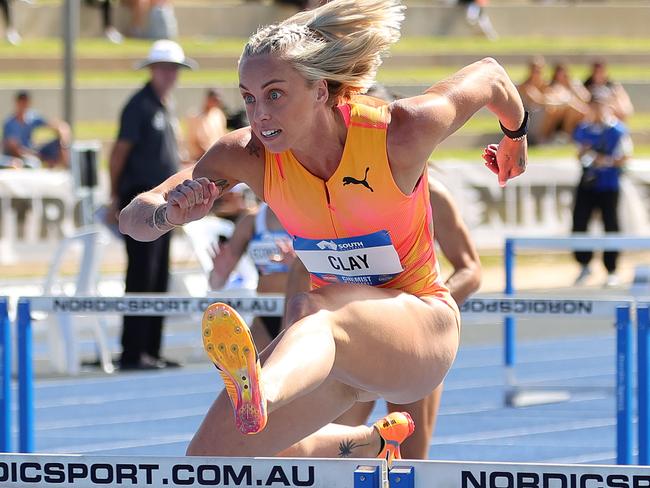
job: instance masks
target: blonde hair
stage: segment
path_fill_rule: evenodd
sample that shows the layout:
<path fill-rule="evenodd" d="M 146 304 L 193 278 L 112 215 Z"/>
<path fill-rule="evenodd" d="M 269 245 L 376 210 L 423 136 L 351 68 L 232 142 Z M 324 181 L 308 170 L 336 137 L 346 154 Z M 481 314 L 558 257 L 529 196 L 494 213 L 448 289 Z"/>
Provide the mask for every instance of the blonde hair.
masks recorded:
<path fill-rule="evenodd" d="M 241 58 L 267 54 L 272 54 L 288 62 L 310 82 L 322 79 L 327 80 L 330 104 L 335 104 L 358 93 L 365 93 L 375 80 L 376 73 L 382 61 L 382 56 L 400 37 L 400 25 L 404 18 L 404 9 L 399 0 L 334 0 L 313 10 L 298 13 L 281 23 L 261 28 L 251 37 L 245 47 Z"/>

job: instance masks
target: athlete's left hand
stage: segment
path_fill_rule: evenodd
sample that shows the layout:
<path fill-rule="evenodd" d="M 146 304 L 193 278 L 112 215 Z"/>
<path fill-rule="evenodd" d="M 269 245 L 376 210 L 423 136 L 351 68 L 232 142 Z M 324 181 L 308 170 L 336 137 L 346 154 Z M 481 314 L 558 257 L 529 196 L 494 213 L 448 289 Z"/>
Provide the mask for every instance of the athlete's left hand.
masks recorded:
<path fill-rule="evenodd" d="M 525 171 L 528 157 L 527 152 L 527 139 L 516 141 L 504 136 L 498 145 L 493 144 L 486 147 L 483 154 L 483 158 L 486 162 L 486 166 L 494 173 L 498 176 L 499 185 L 504 187 L 509 179 L 511 179 L 521 174 Z"/>

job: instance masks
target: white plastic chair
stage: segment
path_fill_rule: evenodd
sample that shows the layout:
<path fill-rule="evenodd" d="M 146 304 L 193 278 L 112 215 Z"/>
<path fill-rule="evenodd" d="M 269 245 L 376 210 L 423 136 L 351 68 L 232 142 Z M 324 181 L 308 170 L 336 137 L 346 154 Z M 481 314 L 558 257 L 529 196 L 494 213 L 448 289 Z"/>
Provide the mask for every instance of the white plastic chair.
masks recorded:
<path fill-rule="evenodd" d="M 50 295 L 63 292 L 55 289 L 55 285 L 60 284 L 59 273 L 63 258 L 71 249 L 75 245 L 81 244 L 83 249 L 78 271 L 74 285 L 74 295 L 97 295 L 98 274 L 102 251 L 102 247 L 108 243 L 108 238 L 99 227 L 89 226 L 60 242 L 51 261 L 43 287 L 43 295 Z M 74 375 L 80 373 L 81 363 L 78 347 L 78 343 L 71 315 L 63 313 L 56 315 L 58 327 L 48 327 L 47 335 L 51 354 L 50 359 L 53 367 L 56 372 Z M 92 332 L 96 341 L 101 367 L 107 373 L 112 373 L 114 369 L 106 329 L 105 319 L 100 316 L 90 321 Z"/>
<path fill-rule="evenodd" d="M 199 285 L 188 278 L 184 280 L 189 293 L 194 296 L 204 296 L 209 290 L 208 277 L 213 267 L 213 262 L 210 250 L 216 240 L 220 237 L 230 238 L 236 226 L 231 221 L 212 216 L 207 216 L 202 219 L 185 224 L 183 229 L 191 244 L 194 252 L 203 272 L 203 278 Z M 253 261 L 245 254 L 233 271 L 224 289 L 256 289 L 258 277 Z"/>

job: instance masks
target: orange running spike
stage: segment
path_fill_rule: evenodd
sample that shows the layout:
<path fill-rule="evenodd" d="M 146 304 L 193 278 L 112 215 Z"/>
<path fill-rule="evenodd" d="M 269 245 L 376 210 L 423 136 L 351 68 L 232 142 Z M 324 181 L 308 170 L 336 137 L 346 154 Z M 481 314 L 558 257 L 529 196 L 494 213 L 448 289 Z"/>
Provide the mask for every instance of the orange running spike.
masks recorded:
<path fill-rule="evenodd" d="M 202 334 L 204 347 L 208 355 L 217 368 L 225 384 L 226 390 L 233 406 L 237 427 L 243 434 L 254 434 L 260 432 L 266 426 L 267 420 L 266 400 L 263 393 L 260 380 L 261 370 L 257 352 L 249 328 L 241 317 L 233 308 L 223 303 L 213 303 L 204 311 L 202 323 Z"/>
<path fill-rule="evenodd" d="M 413 433 L 415 429 L 415 425 L 409 413 L 405 412 L 393 412 L 374 423 L 374 427 L 384 441 L 384 446 L 377 457 L 386 460 L 390 467 L 394 459 L 401 459 L 400 447 L 401 443 Z"/>

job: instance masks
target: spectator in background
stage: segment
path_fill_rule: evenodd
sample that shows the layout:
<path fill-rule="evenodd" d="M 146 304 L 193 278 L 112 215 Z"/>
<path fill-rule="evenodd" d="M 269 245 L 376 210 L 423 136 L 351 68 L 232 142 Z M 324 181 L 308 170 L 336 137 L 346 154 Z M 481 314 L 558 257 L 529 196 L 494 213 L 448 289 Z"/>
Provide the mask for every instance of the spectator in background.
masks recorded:
<path fill-rule="evenodd" d="M 202 108 L 199 112 L 188 117 L 186 123 L 186 133 L 187 149 L 189 154 L 189 158 L 192 162 L 196 162 L 218 139 L 227 132 L 227 120 L 219 92 L 213 88 L 209 88 L 206 93 Z"/>
<path fill-rule="evenodd" d="M 544 57 L 538 56 L 531 59 L 528 64 L 528 74 L 525 80 L 517 86 L 518 91 L 522 99 L 525 108 L 530 114 L 530 121 L 528 137 L 529 144 L 537 144 L 541 142 L 545 139 L 546 125 L 546 112 L 547 106 L 546 93 L 548 89 L 548 85 L 543 75 L 543 71 L 546 63 Z"/>
<path fill-rule="evenodd" d="M 150 81 L 128 101 L 122 112 L 118 139 L 113 147 L 110 158 L 111 194 L 115 207 L 123 208 L 138 194 L 153 186 L 157 185 L 176 172 L 180 165 L 180 159 L 173 118 L 168 109 L 169 97 L 177 81 L 179 68 L 194 68 L 197 63 L 185 57 L 181 46 L 172 41 L 162 40 L 154 43 L 149 52 L 147 59 L 140 64 L 140 68 L 148 67 L 150 71 Z M 152 242 L 140 242 L 125 235 L 128 263 L 126 277 L 126 292 L 166 292 L 169 278 L 169 249 L 171 237 L 169 233 Z M 176 362 L 165 359 L 160 356 L 163 317 L 125 316 L 123 320 L 121 370 L 154 369 L 179 366 Z"/>
<path fill-rule="evenodd" d="M 245 109 L 239 109 L 234 112 L 230 112 L 226 114 L 227 120 L 227 128 L 231 130 L 235 130 L 249 125 L 247 114 Z"/>
<path fill-rule="evenodd" d="M 174 39 L 178 37 L 178 24 L 171 0 L 151 0 L 148 16 L 148 30 L 147 37 L 154 40 L 163 39 Z"/>
<path fill-rule="evenodd" d="M 140 38 L 146 36 L 146 24 L 148 19 L 150 8 L 150 0 L 122 0 L 122 3 L 130 10 L 131 16 L 130 26 L 127 33 L 130 37 Z"/>
<path fill-rule="evenodd" d="M 553 114 L 553 122 L 556 127 L 549 127 L 549 132 L 548 137 L 551 137 L 559 131 L 563 132 L 569 140 L 570 139 L 577 124 L 583 120 L 589 111 L 589 101 L 591 97 L 589 91 L 579 82 L 571 78 L 568 71 L 568 67 L 563 63 L 557 63 L 554 68 L 553 74 L 549 85 L 546 92 L 547 106 L 547 111 Z M 554 107 L 553 112 L 548 108 Z"/>
<path fill-rule="evenodd" d="M 11 0 L 0 0 L 0 9 L 2 13 L 5 23 L 5 37 L 8 43 L 15 45 L 19 44 L 21 41 L 21 37 L 17 31 L 13 23 L 13 18 L 12 11 L 10 3 Z"/>
<path fill-rule="evenodd" d="M 632 103 L 629 96 L 624 88 L 620 83 L 614 82 L 609 78 L 605 61 L 599 60 L 592 63 L 592 70 L 589 76 L 584 82 L 584 86 L 592 93 L 595 91 L 602 91 L 608 94 L 608 103 L 612 109 L 615 116 L 622 121 L 624 121 L 633 114 L 634 110 Z"/>
<path fill-rule="evenodd" d="M 69 127 L 65 122 L 46 119 L 30 108 L 31 102 L 30 94 L 24 90 L 17 93 L 15 99 L 15 112 L 6 119 L 3 126 L 2 151 L 5 155 L 22 160 L 23 165 L 29 167 L 38 167 L 43 166 L 51 168 L 58 167 L 67 167 L 69 160 L 69 153 L 68 149 L 70 133 Z M 33 142 L 33 131 L 40 127 L 46 127 L 55 132 L 56 137 L 37 148 Z"/>
<path fill-rule="evenodd" d="M 590 113 L 587 119 L 576 127 L 574 138 L 579 146 L 579 159 L 582 165 L 583 172 L 576 191 L 573 218 L 573 232 L 585 232 L 594 210 L 599 210 L 606 232 L 619 232 L 618 212 L 619 181 L 623 166 L 632 153 L 632 143 L 627 128 L 614 114 L 609 102 L 609 93 L 605 90 L 593 92 L 590 104 Z M 605 251 L 603 259 L 608 275 L 606 286 L 614 286 L 618 284 L 616 270 L 618 251 Z M 576 285 L 583 284 L 591 273 L 589 266 L 593 253 L 589 251 L 575 252 L 575 258 L 581 266 L 581 270 L 576 280 Z"/>
<path fill-rule="evenodd" d="M 551 84 L 547 83 L 544 76 L 545 61 L 543 57 L 535 57 L 529 63 L 529 72 L 526 80 L 517 87 L 526 108 L 530 113 L 529 142 L 533 144 L 545 143 L 553 140 L 556 135 L 563 132 L 570 138 L 574 127 L 584 116 L 586 109 L 587 93 L 580 93 L 579 87 L 574 87 L 568 76 L 566 66 L 562 64 L 556 65 Z M 583 101 L 581 97 L 586 97 Z"/>
<path fill-rule="evenodd" d="M 498 38 L 498 35 L 492 24 L 490 19 L 485 9 L 490 1 L 488 0 L 458 0 L 458 4 L 466 6 L 466 21 L 472 26 L 478 27 L 483 35 L 489 40 L 494 40 Z"/>
<path fill-rule="evenodd" d="M 102 22 L 103 31 L 106 39 L 115 44 L 119 44 L 122 42 L 123 38 L 122 34 L 114 27 L 113 20 L 113 8 L 110 0 L 85 0 L 87 5 L 93 7 L 97 7 L 100 9 Z"/>

